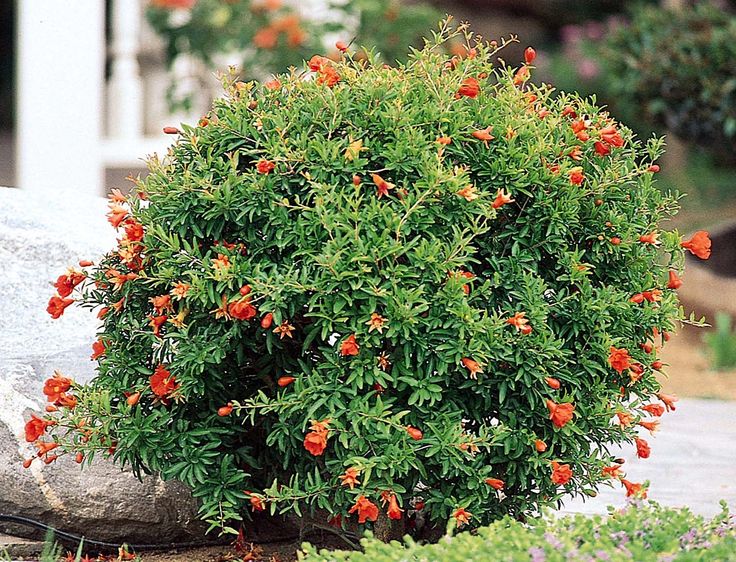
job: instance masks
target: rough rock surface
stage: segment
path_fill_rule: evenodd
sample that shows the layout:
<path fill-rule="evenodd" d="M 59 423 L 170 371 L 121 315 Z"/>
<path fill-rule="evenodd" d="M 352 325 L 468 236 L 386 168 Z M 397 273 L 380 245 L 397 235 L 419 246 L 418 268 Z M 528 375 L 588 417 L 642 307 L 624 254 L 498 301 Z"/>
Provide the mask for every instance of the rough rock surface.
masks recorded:
<path fill-rule="evenodd" d="M 23 439 L 23 426 L 31 411 L 41 411 L 46 403 L 42 391 L 43 381 L 57 369 L 79 381 L 88 381 L 94 374 L 94 364 L 89 358 L 97 327 L 95 313 L 71 306 L 60 320 L 53 321 L 45 311 L 48 300 L 54 292 L 51 282 L 79 259 L 95 259 L 115 244 L 115 233 L 105 220 L 106 200 L 59 191 L 37 194 L 0 187 L 0 385 L 0 514 L 20 515 L 37 519 L 66 531 L 85 535 L 98 540 L 156 543 L 190 538 L 201 533 L 203 528 L 196 518 L 197 504 L 183 485 L 149 477 L 140 482 L 129 472 L 123 471 L 103 459 L 83 471 L 70 459 L 61 459 L 48 467 L 36 461 L 28 471 L 20 464 L 34 452 Z M 16 533 L 26 529 L 12 527 Z"/>

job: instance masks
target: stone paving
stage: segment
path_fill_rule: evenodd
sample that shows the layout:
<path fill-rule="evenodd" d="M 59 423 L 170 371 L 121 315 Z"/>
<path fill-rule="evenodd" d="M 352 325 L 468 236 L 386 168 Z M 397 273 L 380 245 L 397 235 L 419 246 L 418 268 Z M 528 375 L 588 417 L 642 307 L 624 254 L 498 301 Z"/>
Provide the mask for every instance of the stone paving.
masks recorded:
<path fill-rule="evenodd" d="M 720 511 L 719 501 L 723 498 L 736 513 L 736 402 L 699 399 L 681 399 L 677 404 L 677 411 L 664 414 L 662 418 L 661 429 L 652 436 L 644 435 L 653 450 L 649 459 L 637 459 L 633 445 L 620 450 L 620 455 L 627 460 L 624 466 L 628 479 L 634 482 L 650 480 L 649 497 L 664 505 L 671 506 L 688 506 L 693 512 L 710 517 Z M 576 499 L 568 502 L 562 510 L 566 513 L 606 513 L 606 506 L 623 507 L 626 502 L 624 489 L 618 485 L 614 488 L 603 487 L 596 498 Z"/>

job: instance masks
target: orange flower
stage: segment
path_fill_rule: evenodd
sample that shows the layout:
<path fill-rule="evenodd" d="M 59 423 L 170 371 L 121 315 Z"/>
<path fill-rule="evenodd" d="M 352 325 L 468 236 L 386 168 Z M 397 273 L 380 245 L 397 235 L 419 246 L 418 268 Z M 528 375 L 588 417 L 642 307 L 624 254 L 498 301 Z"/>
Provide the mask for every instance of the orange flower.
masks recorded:
<path fill-rule="evenodd" d="M 565 426 L 573 418 L 574 406 L 572 403 L 566 403 L 558 404 L 547 398 L 546 404 L 550 414 L 549 420 L 552 420 L 554 426 L 561 428 Z"/>
<path fill-rule="evenodd" d="M 513 79 L 513 83 L 515 86 L 519 86 L 523 84 L 530 77 L 530 73 L 529 69 L 525 64 L 518 69 L 514 75 Z"/>
<path fill-rule="evenodd" d="M 395 184 L 389 182 L 383 179 L 380 175 L 376 174 L 371 174 L 372 180 L 377 187 L 377 193 L 378 198 L 388 194 L 391 189 L 395 188 Z"/>
<path fill-rule="evenodd" d="M 256 31 L 252 39 L 253 44 L 257 47 L 263 49 L 271 49 L 275 48 L 278 42 L 279 32 L 271 26 L 266 26 Z"/>
<path fill-rule="evenodd" d="M 497 490 L 501 490 L 505 487 L 505 482 L 503 480 L 495 478 L 486 478 L 485 483 L 489 485 L 493 488 Z"/>
<path fill-rule="evenodd" d="M 582 154 L 583 154 L 582 150 L 579 146 L 575 146 L 568 154 L 569 157 L 573 160 L 578 162 L 582 160 Z"/>
<path fill-rule="evenodd" d="M 646 440 L 640 438 L 636 438 L 635 443 L 637 451 L 637 457 L 644 459 L 649 458 L 651 451 L 650 447 Z"/>
<path fill-rule="evenodd" d="M 506 320 L 506 324 L 507 323 L 515 327 L 519 331 L 524 331 L 525 326 L 529 324 L 529 320 L 525 317 L 527 313 L 523 312 L 516 312 L 514 316 Z"/>
<path fill-rule="evenodd" d="M 229 315 L 234 319 L 246 321 L 254 318 L 257 314 L 256 308 L 250 304 L 250 299 L 248 298 L 236 301 L 229 304 L 228 311 Z"/>
<path fill-rule="evenodd" d="M 263 498 L 260 496 L 248 491 L 244 492 L 249 495 L 249 501 L 251 505 L 253 512 L 260 511 L 264 511 L 265 509 Z"/>
<path fill-rule="evenodd" d="M 571 127 L 575 135 L 581 142 L 586 142 L 591 138 L 587 131 L 588 126 L 584 119 L 580 119 L 572 122 Z"/>
<path fill-rule="evenodd" d="M 493 127 L 491 126 L 486 127 L 486 128 L 473 131 L 471 134 L 476 139 L 484 141 L 487 146 L 487 143 L 495 138 L 491 133 Z"/>
<path fill-rule="evenodd" d="M 113 227 L 117 229 L 120 225 L 128 216 L 128 212 L 122 205 L 114 204 L 110 206 L 110 210 L 106 216 L 108 217 L 108 221 Z"/>
<path fill-rule="evenodd" d="M 348 486 L 352 490 L 356 484 L 361 484 L 357 478 L 360 472 L 359 470 L 353 467 L 351 467 L 346 470 L 344 474 L 337 477 L 341 480 L 343 486 Z"/>
<path fill-rule="evenodd" d="M 181 300 L 182 298 L 186 297 L 190 288 L 190 285 L 182 282 L 177 282 L 171 291 L 171 293 L 177 300 Z"/>
<path fill-rule="evenodd" d="M 445 146 L 450 144 L 451 142 L 451 137 L 443 136 L 441 136 L 437 138 L 435 142 L 441 145 Z"/>
<path fill-rule="evenodd" d="M 160 330 L 162 326 L 167 322 L 168 316 L 164 315 L 157 316 L 149 316 L 149 324 L 153 329 L 153 333 L 156 337 L 160 337 Z"/>
<path fill-rule="evenodd" d="M 584 175 L 582 167 L 574 167 L 570 169 L 568 173 L 569 181 L 574 185 L 581 185 L 584 180 Z"/>
<path fill-rule="evenodd" d="M 61 317 L 67 307 L 74 303 L 74 300 L 69 298 L 61 298 L 55 294 L 49 301 L 46 310 L 51 316 L 53 319 L 57 319 Z"/>
<path fill-rule="evenodd" d="M 355 338 L 355 334 L 352 334 L 342 342 L 340 349 L 340 354 L 343 356 L 354 356 L 358 355 L 360 347 Z"/>
<path fill-rule="evenodd" d="M 491 206 L 495 209 L 501 208 L 503 205 L 511 203 L 516 201 L 509 196 L 511 194 L 505 193 L 503 189 L 499 189 L 497 193 L 496 197 Z"/>
<path fill-rule="evenodd" d="M 91 360 L 96 360 L 101 356 L 105 355 L 106 351 L 106 346 L 104 340 L 99 339 L 93 343 L 92 346 L 93 353 L 90 357 Z"/>
<path fill-rule="evenodd" d="M 555 378 L 549 377 L 545 377 L 545 381 L 547 385 L 551 388 L 555 390 L 557 390 L 560 388 L 561 384 L 559 380 Z"/>
<path fill-rule="evenodd" d="M 170 312 L 172 310 L 171 297 L 167 294 L 156 296 L 157 297 L 151 297 L 149 300 L 153 306 L 156 314 L 160 315 L 166 312 Z"/>
<path fill-rule="evenodd" d="M 54 442 L 49 442 L 37 441 L 35 444 L 38 450 L 37 457 L 41 457 L 48 454 L 51 451 L 59 447 L 59 444 Z"/>
<path fill-rule="evenodd" d="M 547 450 L 547 446 L 545 442 L 539 439 L 535 439 L 535 447 L 536 451 L 541 453 L 546 451 Z"/>
<path fill-rule="evenodd" d="M 464 525 L 469 523 L 471 518 L 473 517 L 472 513 L 468 512 L 465 508 L 460 507 L 454 511 L 453 516 L 456 520 L 458 527 L 462 527 Z"/>
<path fill-rule="evenodd" d="M 632 496 L 641 498 L 646 500 L 647 494 L 647 490 L 639 483 L 633 483 L 627 480 L 622 478 L 621 482 L 626 489 L 626 496 L 628 497 Z"/>
<path fill-rule="evenodd" d="M 295 331 L 295 327 L 290 324 L 286 319 L 278 327 L 274 328 L 273 332 L 279 335 L 280 339 L 284 339 L 286 337 L 293 338 L 292 332 Z"/>
<path fill-rule="evenodd" d="M 657 245 L 661 243 L 658 238 L 659 238 L 659 234 L 655 232 L 650 233 L 645 235 L 641 235 L 639 238 L 639 242 L 647 244 Z"/>
<path fill-rule="evenodd" d="M 625 370 L 631 367 L 631 357 L 627 349 L 623 348 L 617 348 L 611 345 L 609 352 L 609 356 L 608 361 L 610 366 L 620 374 Z"/>
<path fill-rule="evenodd" d="M 68 297 L 72 292 L 74 288 L 86 278 L 86 274 L 83 272 L 70 269 L 66 274 L 59 276 L 53 286 L 56 288 L 60 297 Z"/>
<path fill-rule="evenodd" d="M 27 442 L 36 442 L 45 432 L 47 427 L 56 423 L 57 422 L 42 419 L 34 414 L 31 414 L 31 418 L 25 425 L 25 438 Z"/>
<path fill-rule="evenodd" d="M 624 145 L 624 141 L 620 134 L 614 125 L 608 125 L 600 130 L 601 140 L 605 143 L 612 146 L 617 147 L 621 147 Z"/>
<path fill-rule="evenodd" d="M 348 49 L 348 45 L 343 41 L 336 41 L 335 46 L 338 50 L 339 51 L 343 53 L 347 51 Z"/>
<path fill-rule="evenodd" d="M 413 440 L 421 440 L 423 437 L 423 433 L 418 429 L 411 426 L 406 426 L 405 430 Z"/>
<path fill-rule="evenodd" d="M 665 405 L 667 412 L 676 410 L 674 403 L 680 399 L 676 396 L 662 393 L 658 393 L 657 396 Z"/>
<path fill-rule="evenodd" d="M 675 290 L 679 289 L 683 283 L 681 279 L 674 270 L 669 270 L 669 279 L 667 284 L 667 288 Z"/>
<path fill-rule="evenodd" d="M 552 469 L 552 474 L 551 478 L 552 482 L 558 485 L 562 485 L 567 484 L 572 477 L 573 474 L 569 464 L 561 464 L 556 461 L 552 461 L 551 465 Z"/>
<path fill-rule="evenodd" d="M 477 199 L 479 196 L 476 189 L 474 185 L 470 184 L 456 192 L 456 196 L 457 195 L 465 199 L 466 201 L 471 202 Z"/>
<path fill-rule="evenodd" d="M 649 421 L 640 421 L 636 424 L 646 429 L 652 434 L 658 430 L 660 422 L 657 420 L 653 420 Z"/>
<path fill-rule="evenodd" d="M 396 520 L 400 520 L 402 517 L 402 513 L 404 510 L 400 508 L 395 494 L 391 493 L 388 500 L 388 506 L 387 513 L 390 519 Z"/>
<path fill-rule="evenodd" d="M 213 267 L 217 270 L 224 270 L 228 269 L 231 265 L 228 255 L 218 254 L 217 258 L 211 259 Z"/>
<path fill-rule="evenodd" d="M 282 388 L 287 386 L 291 384 L 296 380 L 295 377 L 289 376 L 282 376 L 284 377 L 280 377 L 277 381 L 277 385 Z"/>
<path fill-rule="evenodd" d="M 600 156 L 605 156 L 609 154 L 610 152 L 610 147 L 607 145 L 597 140 L 594 144 L 594 148 L 596 153 Z"/>
<path fill-rule="evenodd" d="M 370 319 L 366 323 L 369 327 L 369 333 L 376 329 L 381 334 L 386 322 L 386 319 L 377 313 L 372 313 Z"/>
<path fill-rule="evenodd" d="M 463 96 L 471 98 L 476 98 L 480 91 L 480 86 L 476 78 L 471 77 L 467 77 L 462 83 L 456 94 L 456 98 Z"/>
<path fill-rule="evenodd" d="M 616 415 L 618 419 L 620 424 L 624 427 L 628 426 L 632 423 L 633 419 L 631 414 L 627 412 L 617 412 Z"/>
<path fill-rule="evenodd" d="M 618 463 L 610 466 L 602 468 L 602 474 L 609 477 L 614 478 L 620 478 L 622 475 L 621 471 L 621 467 Z"/>
<path fill-rule="evenodd" d="M 267 159 L 261 158 L 257 163 L 256 167 L 259 174 L 267 175 L 275 169 L 275 164 Z"/>
<path fill-rule="evenodd" d="M 228 402 L 227 404 L 218 408 L 217 412 L 218 416 L 222 417 L 226 417 L 230 415 L 233 411 L 233 407 L 232 403 Z"/>
<path fill-rule="evenodd" d="M 690 240 L 681 242 L 680 246 L 686 249 L 699 258 L 704 260 L 709 258 L 711 254 L 711 245 L 712 243 L 709 237 L 709 233 L 701 230 L 695 233 Z"/>
<path fill-rule="evenodd" d="M 323 65 L 318 75 L 317 82 L 319 84 L 324 84 L 331 88 L 335 86 L 339 81 L 340 77 L 335 68 L 331 65 Z"/>
<path fill-rule="evenodd" d="M 179 388 L 179 386 L 176 382 L 176 378 L 166 369 L 161 365 L 159 365 L 150 378 L 150 385 L 154 394 L 160 398 L 166 398 Z"/>
<path fill-rule="evenodd" d="M 665 411 L 664 407 L 659 404 L 652 403 L 654 404 L 648 404 L 642 407 L 643 410 L 654 416 L 659 417 L 663 415 Z"/>
<path fill-rule="evenodd" d="M 478 362 L 472 359 L 466 357 L 461 360 L 464 367 L 468 369 L 470 373 L 470 378 L 477 379 L 477 374 L 483 372 Z"/>
<path fill-rule="evenodd" d="M 306 434 L 303 444 L 306 450 L 310 452 L 313 456 L 318 456 L 322 455 L 326 447 L 328 434 L 327 429 L 322 431 L 312 431 Z"/>
<path fill-rule="evenodd" d="M 359 523 L 362 524 L 366 522 L 366 520 L 375 522 L 378 517 L 378 507 L 363 495 L 362 495 L 357 498 L 355 505 L 348 511 L 349 514 L 358 513 Z"/>
<path fill-rule="evenodd" d="M 133 219 L 129 219 L 124 223 L 125 237 L 126 239 L 133 242 L 142 241 L 144 234 L 144 230 L 143 225 L 139 223 Z"/>

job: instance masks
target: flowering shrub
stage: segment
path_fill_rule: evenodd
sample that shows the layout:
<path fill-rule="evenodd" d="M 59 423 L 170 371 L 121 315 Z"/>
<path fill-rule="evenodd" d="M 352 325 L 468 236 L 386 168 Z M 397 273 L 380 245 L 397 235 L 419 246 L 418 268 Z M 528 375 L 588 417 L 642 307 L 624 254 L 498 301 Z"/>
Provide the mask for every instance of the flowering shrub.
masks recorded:
<path fill-rule="evenodd" d="M 548 518 L 534 520 L 527 526 L 511 519 L 505 519 L 478 530 L 477 535 L 462 533 L 454 537 L 448 536 L 437 544 L 420 545 L 408 539 L 404 546 L 396 542 L 386 544 L 371 538 L 361 540 L 364 552 L 344 551 L 319 551 L 310 545 L 305 546 L 304 562 L 387 562 L 411 560 L 440 560 L 444 562 L 495 562 L 499 560 L 521 560 L 535 562 L 587 562 L 596 561 L 621 562 L 634 560 L 638 562 L 715 561 L 731 560 L 736 549 L 736 522 L 724 504 L 722 513 L 710 520 L 694 515 L 686 509 L 663 508 L 652 502 L 628 507 L 620 512 L 612 512 L 606 517 L 568 516 L 560 519 Z"/>
<path fill-rule="evenodd" d="M 395 0 L 350 0 L 331 5 L 329 17 L 309 18 L 310 14 L 301 12 L 279 0 L 152 0 L 146 12 L 150 24 L 165 41 L 167 62 L 171 64 L 179 54 L 184 53 L 202 61 L 209 68 L 218 68 L 218 57 L 232 53 L 240 57 L 243 74 L 249 78 L 258 77 L 281 71 L 291 65 L 298 66 L 315 52 L 321 52 L 324 48 L 326 34 L 342 34 L 346 44 L 353 37 L 358 44 L 376 48 L 387 62 L 405 58 L 407 43 L 421 44 L 422 33 L 440 17 L 435 9 L 422 4 L 401 5 Z M 336 49 L 332 56 L 338 57 L 340 52 Z"/>
<path fill-rule="evenodd" d="M 522 517 L 572 494 L 593 495 L 600 484 L 616 482 L 630 496 L 645 496 L 643 485 L 626 480 L 620 464 L 605 451 L 610 443 L 633 443 L 643 458 L 651 452 L 640 431 L 654 432 L 665 410 L 675 409 L 675 398 L 661 393 L 655 374 L 664 368 L 656 353 L 680 318 L 676 292 L 686 250 L 704 259 L 710 255 L 710 240 L 704 231 L 685 242 L 659 225 L 676 211 L 676 200 L 653 187 L 662 142 L 654 138 L 645 145 L 587 100 L 527 84 L 536 55 L 530 47 L 519 70 L 492 68 L 499 47 L 445 28 L 406 64 L 395 68 L 345 55 L 336 62 L 314 55 L 305 69 L 263 84 L 233 82 L 198 126 L 185 126 L 166 158 L 149 160 L 151 174 L 127 197 L 113 191 L 108 218 L 121 235 L 119 245 L 94 266 L 87 262 L 59 278 L 48 311 L 58 317 L 72 301 L 96 310 L 103 323 L 92 351 L 100 375 L 83 387 L 60 373 L 48 381 L 49 416 L 30 420 L 27 435 L 46 462 L 68 452 L 81 462 L 101 452 L 121 464 L 186 482 L 202 502 L 202 518 L 226 528 L 250 511 L 310 511 L 340 525 L 350 519 L 396 533 L 418 514 L 435 525 L 453 517 L 460 525 L 477 526 L 507 515 Z M 463 36 L 468 56 L 447 58 L 442 46 Z"/>

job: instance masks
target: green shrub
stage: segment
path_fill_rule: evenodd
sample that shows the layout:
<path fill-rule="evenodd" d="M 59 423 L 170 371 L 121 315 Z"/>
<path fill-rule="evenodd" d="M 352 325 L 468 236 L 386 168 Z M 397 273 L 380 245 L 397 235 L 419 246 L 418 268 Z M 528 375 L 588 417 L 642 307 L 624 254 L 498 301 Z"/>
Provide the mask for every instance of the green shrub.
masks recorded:
<path fill-rule="evenodd" d="M 731 316 L 727 313 L 723 312 L 717 312 L 715 318 L 715 331 L 710 333 L 705 334 L 704 339 L 710 353 L 711 363 L 714 369 L 731 369 L 736 367 L 736 333 L 733 329 Z"/>
<path fill-rule="evenodd" d="M 671 131 L 686 141 L 705 146 L 732 161 L 736 145 L 736 17 L 727 9 L 709 2 L 697 2 L 694 7 L 676 11 L 665 10 L 660 7 L 640 7 L 634 10 L 629 24 L 615 27 L 600 48 L 608 99 L 615 100 L 616 107 L 635 109 L 636 114 L 654 126 Z"/>
<path fill-rule="evenodd" d="M 624 479 L 607 445 L 628 442 L 647 449 L 638 429 L 655 429 L 664 408 L 657 400 L 656 347 L 679 318 L 677 294 L 666 286 L 669 268 L 681 269 L 684 259 L 679 235 L 659 226 L 676 211 L 676 201 L 653 187 L 660 140 L 643 144 L 588 101 L 525 84 L 530 68 L 493 70 L 498 47 L 466 39 L 468 58 L 447 60 L 443 45 L 459 36 L 444 30 L 397 69 L 372 61 L 310 59 L 308 72 L 295 72 L 267 85 L 233 83 L 198 127 L 186 126 L 166 158 L 149 160 L 151 172 L 128 198 L 113 193 L 109 218 L 122 234 L 120 245 L 97 264 L 59 278 L 48 311 L 57 318 L 74 298 L 105 318 L 93 351 L 100 373 L 89 385 L 77 385 L 59 373 L 44 390 L 59 411 L 30 421 L 26 434 L 47 461 L 51 452 L 41 439 L 49 424 L 60 446 L 52 454 L 77 453 L 79 460 L 102 452 L 139 472 L 152 472 L 187 483 L 202 502 L 202 517 L 227 529 L 252 509 L 329 515 L 400 526 L 413 509 L 438 526 L 453 516 L 461 523 L 484 524 L 509 514 L 520 518 L 570 495 L 595 495 L 597 486 L 618 479 L 631 496 L 644 493 L 640 486 Z M 704 258 L 710 251 L 706 232 L 684 245 Z M 669 409 L 674 398 L 658 395 Z"/>
<path fill-rule="evenodd" d="M 587 517 L 582 515 L 532 520 L 526 525 L 508 518 L 496 522 L 490 526 L 478 529 L 476 534 L 463 533 L 453 536 L 449 534 L 436 544 L 420 545 L 408 538 L 403 545 L 395 541 L 387 545 L 370 537 L 362 541 L 363 552 L 347 551 L 318 551 L 313 545 L 306 545 L 299 559 L 305 562 L 407 562 L 413 561 L 472 562 L 504 562 L 509 561 L 556 562 L 603 561 L 670 562 L 681 561 L 724 562 L 733 560 L 736 552 L 736 525 L 724 502 L 722 513 L 710 520 L 694 515 L 687 509 L 662 508 L 652 501 L 641 507 L 630 506 L 619 512 L 610 512 L 608 516 Z"/>

